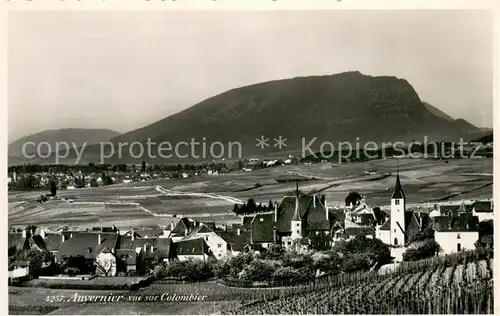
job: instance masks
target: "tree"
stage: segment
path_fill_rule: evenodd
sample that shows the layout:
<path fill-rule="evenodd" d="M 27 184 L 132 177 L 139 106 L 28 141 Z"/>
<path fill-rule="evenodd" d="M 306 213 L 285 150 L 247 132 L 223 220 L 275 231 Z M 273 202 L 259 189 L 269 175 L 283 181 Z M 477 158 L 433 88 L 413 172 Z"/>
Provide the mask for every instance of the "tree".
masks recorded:
<path fill-rule="evenodd" d="M 246 209 L 247 209 L 246 213 L 254 213 L 257 207 L 255 200 L 253 198 L 249 198 L 246 204 Z"/>
<path fill-rule="evenodd" d="M 153 274 L 156 280 L 161 280 L 168 276 L 167 271 L 163 265 L 158 265 L 154 267 Z"/>
<path fill-rule="evenodd" d="M 234 214 L 239 215 L 239 205 L 237 204 L 235 204 L 233 208 L 233 213 L 236 213 Z"/>
<path fill-rule="evenodd" d="M 261 253 L 259 257 L 262 259 L 273 260 L 278 260 L 282 259 L 285 253 L 285 249 L 280 245 L 276 244 L 271 244 L 265 251 Z"/>
<path fill-rule="evenodd" d="M 434 239 L 429 239 L 423 243 L 423 244 L 416 248 L 410 248 L 406 250 L 403 254 L 403 261 L 415 261 L 424 259 L 429 258 L 437 254 L 439 250 L 439 245 Z"/>
<path fill-rule="evenodd" d="M 346 198 L 345 199 L 345 204 L 346 206 L 350 206 L 351 204 L 356 205 L 362 198 L 362 197 L 358 192 L 354 191 L 355 192 L 350 192 Z"/>
<path fill-rule="evenodd" d="M 90 186 L 93 187 L 98 187 L 97 179 L 93 178 L 90 180 Z"/>
<path fill-rule="evenodd" d="M 291 267 L 281 267 L 274 271 L 271 277 L 275 281 L 281 282 L 285 282 L 287 284 L 292 284 L 300 280 L 301 279 L 301 275 L 299 271 L 298 270 Z"/>
<path fill-rule="evenodd" d="M 348 241 L 340 241 L 334 245 L 333 252 L 342 254 L 346 255 L 356 253 L 363 253 L 367 255 L 372 261 L 372 263 L 378 262 L 378 264 L 384 264 L 391 261 L 390 248 L 380 240 L 375 238 L 367 238 L 364 236 L 356 236 L 355 238 Z"/>
<path fill-rule="evenodd" d="M 57 187 L 56 182 L 55 180 L 50 180 L 49 186 L 51 193 L 52 196 L 56 196 L 57 191 Z"/>
<path fill-rule="evenodd" d="M 22 256 L 24 260 L 29 262 L 29 270 L 31 275 L 35 277 L 39 276 L 43 268 L 50 265 L 55 261 L 51 253 L 47 251 L 42 251 L 35 249 L 31 249 L 24 252 Z"/>
<path fill-rule="evenodd" d="M 105 276 L 114 276 L 116 272 L 116 260 L 112 260 L 109 258 L 103 258 L 103 259 L 95 261 L 96 270 L 96 274 L 98 275 Z"/>
<path fill-rule="evenodd" d="M 372 259 L 370 257 L 367 253 L 350 253 L 344 257 L 342 265 L 342 272 L 348 273 L 358 271 L 364 271 L 368 270 L 372 267 L 373 263 Z"/>
<path fill-rule="evenodd" d="M 270 281 L 274 272 L 277 270 L 278 266 L 274 263 L 268 260 L 264 260 L 256 259 L 249 264 L 245 266 L 240 276 L 243 279 L 260 282 Z"/>

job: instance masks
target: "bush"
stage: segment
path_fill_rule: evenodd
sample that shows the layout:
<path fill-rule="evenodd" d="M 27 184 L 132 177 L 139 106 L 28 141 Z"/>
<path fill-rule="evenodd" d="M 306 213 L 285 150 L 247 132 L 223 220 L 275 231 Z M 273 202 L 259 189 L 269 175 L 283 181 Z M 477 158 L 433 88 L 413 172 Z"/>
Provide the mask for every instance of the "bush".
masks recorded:
<path fill-rule="evenodd" d="M 256 259 L 246 266 L 240 274 L 240 279 L 255 281 L 269 282 L 271 280 L 273 273 L 277 270 L 279 266 L 277 262 L 273 261 L 267 260 Z"/>
<path fill-rule="evenodd" d="M 301 280 L 302 278 L 300 272 L 296 269 L 294 269 L 290 267 L 281 267 L 276 270 L 272 275 L 272 281 L 283 282 L 288 284 L 292 284 Z"/>
<path fill-rule="evenodd" d="M 417 248 L 411 248 L 407 250 L 403 254 L 403 261 L 415 261 L 432 257 L 438 253 L 439 249 L 439 244 L 434 240 L 428 240 L 422 245 Z"/>
<path fill-rule="evenodd" d="M 159 280 L 163 279 L 168 276 L 167 271 L 165 267 L 161 265 L 159 265 L 154 267 L 153 274 L 155 278 L 155 279 Z"/>
<path fill-rule="evenodd" d="M 214 262 L 211 261 L 193 260 L 182 261 L 177 261 L 171 262 L 166 268 L 164 273 L 161 268 L 155 267 L 156 273 L 163 278 L 168 277 L 174 277 L 182 279 L 186 279 L 192 282 L 203 281 L 209 279 L 215 275 L 214 270 L 215 266 Z"/>
<path fill-rule="evenodd" d="M 370 269 L 373 264 L 373 261 L 367 253 L 350 253 L 345 255 L 343 259 L 342 266 L 342 271 L 346 273 L 354 272 L 359 271 L 366 271 Z"/>
<path fill-rule="evenodd" d="M 346 255 L 351 254 L 365 254 L 370 260 L 372 265 L 376 262 L 381 265 L 391 261 L 390 248 L 380 240 L 375 238 L 371 239 L 364 236 L 356 236 L 355 238 L 347 241 L 342 241 L 336 244 L 333 249 L 333 253 L 338 253 Z"/>

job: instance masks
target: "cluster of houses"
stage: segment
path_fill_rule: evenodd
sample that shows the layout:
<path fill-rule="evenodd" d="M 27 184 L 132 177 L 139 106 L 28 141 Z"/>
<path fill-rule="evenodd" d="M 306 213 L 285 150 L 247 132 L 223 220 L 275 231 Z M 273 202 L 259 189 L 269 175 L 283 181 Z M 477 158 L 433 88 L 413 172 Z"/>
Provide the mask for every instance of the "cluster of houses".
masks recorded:
<path fill-rule="evenodd" d="M 474 244 L 478 239 L 478 225 L 480 221 L 493 219 L 493 201 L 477 201 L 470 205 L 463 203 L 456 205 L 437 205 L 432 209 L 407 209 L 405 195 L 398 173 L 389 209 L 384 210 L 377 207 L 371 208 L 362 197 L 350 202 L 343 208 L 330 208 L 323 196 L 299 194 L 298 187 L 294 195 L 286 196 L 269 211 L 243 216 L 240 224 L 218 226 L 213 223 L 203 223 L 185 217 L 165 228 L 121 231 L 114 227 L 96 227 L 89 231 L 64 231 L 57 233 L 47 233 L 43 229 L 32 227 L 8 234 L 9 256 L 31 249 L 46 250 L 53 254 L 57 263 L 66 267 L 68 272 L 84 263 L 89 267 L 94 267 L 97 274 L 110 276 L 144 274 L 161 262 L 167 263 L 173 260 L 185 261 L 191 259 L 207 260 L 211 258 L 218 260 L 228 256 L 234 256 L 244 251 L 262 251 L 274 244 L 299 251 L 311 248 L 327 249 L 340 240 L 348 240 L 360 235 L 379 239 L 390 246 L 396 261 L 400 260 L 413 237 L 431 225 L 434 230 L 435 239 L 439 244 L 443 253 L 450 253 L 474 248 Z M 18 262 L 10 267 L 21 269 L 22 265 Z"/>

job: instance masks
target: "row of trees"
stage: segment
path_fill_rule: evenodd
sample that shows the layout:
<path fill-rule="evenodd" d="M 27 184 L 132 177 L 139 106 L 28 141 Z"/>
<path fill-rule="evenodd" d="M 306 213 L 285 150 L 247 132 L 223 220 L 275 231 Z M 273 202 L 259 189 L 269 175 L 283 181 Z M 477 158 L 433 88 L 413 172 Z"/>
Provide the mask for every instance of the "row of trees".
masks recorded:
<path fill-rule="evenodd" d="M 384 264 L 391 260 L 389 248 L 378 239 L 370 239 L 360 236 L 351 240 L 337 243 L 330 251 L 316 251 L 298 252 L 291 250 L 285 250 L 281 245 L 272 245 L 266 250 L 260 253 L 250 252 L 244 252 L 234 257 L 228 257 L 221 260 L 210 260 L 206 261 L 192 260 L 185 262 L 173 262 L 168 265 L 160 265 L 154 268 L 154 274 L 159 280 L 167 277 L 184 279 L 190 281 L 202 281 L 215 276 L 219 278 L 237 280 L 244 282 L 274 282 L 290 284 L 309 280 L 320 275 L 331 275 L 356 271 L 366 271 L 378 264 Z"/>
<path fill-rule="evenodd" d="M 261 202 L 257 205 L 254 199 L 252 198 L 251 198 L 246 201 L 248 202 L 241 204 L 243 205 L 235 204 L 233 208 L 233 212 L 237 215 L 248 215 L 262 212 L 271 211 L 274 209 L 274 205 L 271 199 L 268 204 L 264 206 Z"/>
<path fill-rule="evenodd" d="M 73 165 L 55 164 L 49 165 L 31 164 L 15 165 L 8 168 L 9 173 L 15 172 L 19 174 L 39 173 L 43 172 L 50 173 L 61 173 L 68 174 L 72 172 L 94 173 L 109 172 L 109 171 L 116 172 L 130 173 L 139 172 L 160 172 L 191 171 L 198 172 L 204 169 L 208 169 L 221 172 L 226 171 L 229 169 L 226 163 L 212 163 L 190 164 L 164 165 L 153 164 L 148 166 L 144 160 L 139 168 L 134 164 L 117 164 L 113 165 L 109 164 L 98 164 L 90 163 L 86 165 Z"/>

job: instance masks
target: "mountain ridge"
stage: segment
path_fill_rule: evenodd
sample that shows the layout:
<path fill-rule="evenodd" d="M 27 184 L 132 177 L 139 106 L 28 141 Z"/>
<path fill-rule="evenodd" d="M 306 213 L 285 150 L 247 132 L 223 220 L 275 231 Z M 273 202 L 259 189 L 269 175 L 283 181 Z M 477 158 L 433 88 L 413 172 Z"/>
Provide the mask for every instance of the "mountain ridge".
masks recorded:
<path fill-rule="evenodd" d="M 226 143 L 232 141 L 239 141 L 244 148 L 243 157 L 273 154 L 286 151 L 295 152 L 303 149 L 304 139 L 309 140 L 317 138 L 314 151 L 324 142 L 336 143 L 341 141 L 365 143 L 372 142 L 402 141 L 423 140 L 426 135 L 429 140 L 457 140 L 461 138 L 472 139 L 482 131 L 463 119 L 453 120 L 442 116 L 448 114 L 437 115 L 428 109 L 412 86 L 406 79 L 393 76 L 368 76 L 356 70 L 332 75 L 306 76 L 275 80 L 234 88 L 208 98 L 190 107 L 143 127 L 119 135 L 110 140 L 115 144 L 126 142 L 140 142 L 145 144 L 148 139 L 157 143 L 167 141 L 173 144 L 188 141 L 192 138 L 199 141 Z M 93 146 L 87 146 L 83 158 L 90 161 L 96 160 L 100 154 L 100 148 Z M 287 146 L 281 151 L 273 146 L 273 139 L 280 136 L 287 138 Z M 270 139 L 270 145 L 263 149 L 256 147 L 256 139 L 262 135 Z M 152 161 L 146 157 L 134 159 L 127 153 L 118 160 L 123 162 L 142 160 Z M 177 161 L 173 158 L 159 163 L 165 163 Z M 119 158 L 113 158 L 108 161 L 114 161 Z"/>
<path fill-rule="evenodd" d="M 107 141 L 119 135 L 120 133 L 110 129 L 78 128 L 63 128 L 61 129 L 48 129 L 21 137 L 11 142 L 8 146 L 8 153 L 10 157 L 17 157 L 23 155 L 22 150 L 23 145 L 28 142 L 33 142 L 37 145 L 43 142 L 48 142 L 54 149 L 56 142 L 68 142 L 69 144 L 73 143 L 79 147 L 81 147 L 86 141 L 88 145 L 98 144 L 96 143 Z M 31 148 L 26 147 L 26 153 L 30 154 L 35 152 L 34 146 L 30 146 Z"/>

